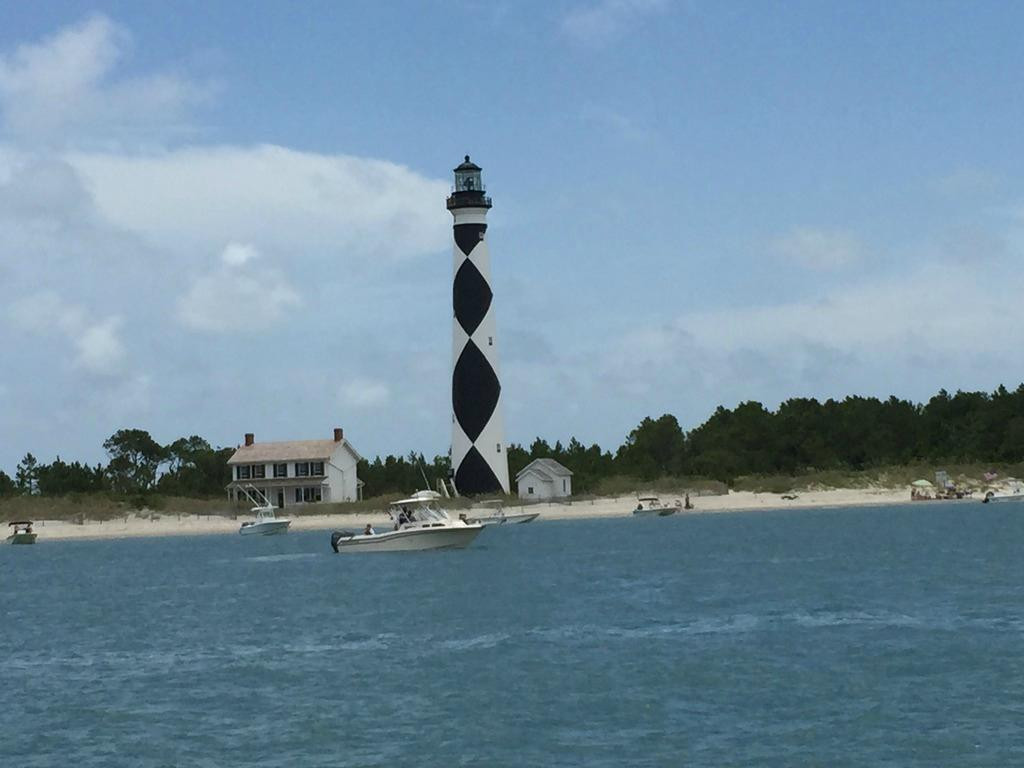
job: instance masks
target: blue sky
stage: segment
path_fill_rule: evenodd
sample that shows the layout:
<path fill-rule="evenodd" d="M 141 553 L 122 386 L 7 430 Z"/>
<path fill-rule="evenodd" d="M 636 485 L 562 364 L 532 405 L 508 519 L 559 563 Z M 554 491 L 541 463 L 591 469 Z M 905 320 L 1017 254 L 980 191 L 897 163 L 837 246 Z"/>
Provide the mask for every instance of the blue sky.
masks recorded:
<path fill-rule="evenodd" d="M 661 0 L 589 0 L 577 2 L 298 3 L 6 3 L 0 39 L 0 324 L 8 364 L 0 367 L 0 466 L 10 472 L 27 449 L 42 458 L 102 459 L 102 440 L 121 426 L 146 427 L 163 443 L 196 432 L 221 445 L 234 445 L 247 430 L 266 440 L 327 436 L 339 424 L 363 454 L 447 451 L 450 419 L 450 218 L 443 205 L 453 166 L 468 152 L 481 164 L 494 202 L 490 235 L 508 439 L 577 437 L 614 448 L 643 416 L 672 412 L 690 429 L 720 404 L 857 394 L 925 399 L 940 388 L 988 389 L 1024 380 L 1014 347 L 1020 322 L 1022 68 L 1021 7 L 994 3 L 710 3 Z"/>

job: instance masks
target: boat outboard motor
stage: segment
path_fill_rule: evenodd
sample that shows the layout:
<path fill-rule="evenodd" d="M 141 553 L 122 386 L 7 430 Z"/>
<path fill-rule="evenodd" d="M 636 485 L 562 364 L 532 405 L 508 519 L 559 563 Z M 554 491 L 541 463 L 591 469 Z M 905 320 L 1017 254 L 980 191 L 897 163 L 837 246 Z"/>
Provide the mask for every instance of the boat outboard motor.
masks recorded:
<path fill-rule="evenodd" d="M 349 539 L 356 535 L 356 533 L 352 531 L 336 531 L 332 534 L 331 541 L 331 546 L 335 553 L 339 552 L 338 542 L 343 539 Z"/>

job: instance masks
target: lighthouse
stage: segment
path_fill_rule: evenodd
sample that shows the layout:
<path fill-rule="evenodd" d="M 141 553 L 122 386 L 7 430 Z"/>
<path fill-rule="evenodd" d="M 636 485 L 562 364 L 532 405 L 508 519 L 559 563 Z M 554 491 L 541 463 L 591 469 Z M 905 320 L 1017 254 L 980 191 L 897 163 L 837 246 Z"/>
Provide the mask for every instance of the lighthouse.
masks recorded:
<path fill-rule="evenodd" d="M 454 484 L 458 493 L 464 495 L 509 492 L 508 466 L 501 408 L 501 391 L 497 354 L 497 336 L 490 277 L 490 262 L 486 236 L 486 215 L 492 204 L 482 183 L 481 170 L 467 155 L 464 162 L 454 169 L 455 179 L 453 192 L 447 199 L 447 207 L 453 216 L 454 254 L 453 305 L 452 435 L 451 458 Z"/>

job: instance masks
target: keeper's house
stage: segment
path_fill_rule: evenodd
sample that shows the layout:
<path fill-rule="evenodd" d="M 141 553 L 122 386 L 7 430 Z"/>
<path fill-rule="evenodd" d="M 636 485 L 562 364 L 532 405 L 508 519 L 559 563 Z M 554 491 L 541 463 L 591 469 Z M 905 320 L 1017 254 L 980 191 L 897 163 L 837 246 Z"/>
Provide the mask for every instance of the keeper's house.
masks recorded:
<path fill-rule="evenodd" d="M 568 497 L 572 495 L 572 472 L 555 460 L 547 458 L 540 458 L 534 460 L 520 471 L 516 476 L 519 499 L 532 500 L 541 500 Z"/>
<path fill-rule="evenodd" d="M 234 501 L 247 502 L 244 490 L 254 487 L 263 493 L 277 508 L 307 503 L 355 501 L 361 496 L 362 482 L 357 479 L 357 462 L 362 458 L 344 437 L 342 428 L 334 428 L 334 440 L 317 440 L 257 443 L 252 433 L 246 433 L 244 445 L 239 447 L 228 461 L 233 480 L 227 486 L 229 498 Z"/>

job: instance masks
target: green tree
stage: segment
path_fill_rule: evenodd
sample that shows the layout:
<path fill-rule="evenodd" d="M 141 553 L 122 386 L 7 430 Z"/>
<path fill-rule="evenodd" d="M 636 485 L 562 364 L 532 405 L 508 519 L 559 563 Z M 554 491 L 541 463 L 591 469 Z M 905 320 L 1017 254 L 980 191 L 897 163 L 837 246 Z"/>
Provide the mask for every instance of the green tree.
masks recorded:
<path fill-rule="evenodd" d="M 106 440 L 103 445 L 110 458 L 107 470 L 113 489 L 124 494 L 144 492 L 150 490 L 155 483 L 159 467 L 166 457 L 166 450 L 151 437 L 147 431 L 138 429 L 122 429 Z"/>
<path fill-rule="evenodd" d="M 27 495 L 33 495 L 37 493 L 38 489 L 38 482 L 39 468 L 37 459 L 29 452 L 23 458 L 16 468 L 15 482 L 19 493 Z"/>
<path fill-rule="evenodd" d="M 0 469 L 0 498 L 10 496 L 16 494 L 17 490 L 17 487 L 14 480 Z"/>
<path fill-rule="evenodd" d="M 234 449 L 214 449 L 204 438 L 194 435 L 186 438 L 180 438 L 166 447 L 164 456 L 169 468 L 158 480 L 157 489 L 163 493 L 187 496 L 207 496 L 221 494 L 231 478 L 227 462 Z"/>
<path fill-rule="evenodd" d="M 619 448 L 616 457 L 616 467 L 624 474 L 629 474 L 650 480 L 660 475 L 676 475 L 681 474 L 686 456 L 686 438 L 674 415 L 665 414 L 655 420 L 647 417 L 630 433 L 624 445 Z"/>
<path fill-rule="evenodd" d="M 105 486 L 105 473 L 103 467 L 99 465 L 93 468 L 78 462 L 66 463 L 58 456 L 53 463 L 46 465 L 40 465 L 38 469 L 38 490 L 41 495 L 50 496 L 58 496 L 73 493 L 89 493 L 103 490 Z"/>

